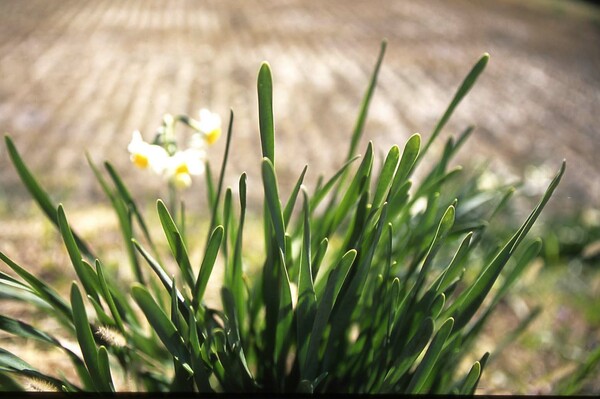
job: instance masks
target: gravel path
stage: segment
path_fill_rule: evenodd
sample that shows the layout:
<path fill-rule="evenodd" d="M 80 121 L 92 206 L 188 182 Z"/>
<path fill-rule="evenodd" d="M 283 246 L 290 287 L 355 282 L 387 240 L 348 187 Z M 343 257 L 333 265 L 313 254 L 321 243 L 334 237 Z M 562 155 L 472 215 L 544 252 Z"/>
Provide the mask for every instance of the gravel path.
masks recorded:
<path fill-rule="evenodd" d="M 130 167 L 125 149 L 134 129 L 139 129 L 150 139 L 164 112 L 196 114 L 202 106 L 219 112 L 225 120 L 230 108 L 235 111 L 235 145 L 228 184 L 235 187 L 240 172 L 247 170 L 253 187 L 260 188 L 255 78 L 261 61 L 268 60 L 273 70 L 279 173 L 285 192 L 306 163 L 313 165 L 307 181 L 314 182 L 318 173 L 331 173 L 341 164 L 357 110 L 383 37 L 390 41 L 364 139 L 373 141 L 381 152 L 415 132 L 429 134 L 466 72 L 484 51 L 492 55 L 484 76 L 456 113 L 443 135 L 457 134 L 472 122 L 479 128 L 463 152 L 463 160 L 489 160 L 497 172 L 521 176 L 526 173 L 543 183 L 566 157 L 569 168 L 556 202 L 568 207 L 600 204 L 600 139 L 600 12 L 577 2 L 500 0 L 493 2 L 459 0 L 447 1 L 335 0 L 331 1 L 277 0 L 148 1 L 4 0 L 0 3 L 0 129 L 11 134 L 26 160 L 56 196 L 71 203 L 93 201 L 101 196 L 83 155 L 86 149 L 97 162 L 107 159 L 112 161 L 139 193 L 156 193 L 160 185 Z M 15 202 L 23 193 L 3 147 L 0 151 L 0 197 Z M 210 152 L 215 165 L 220 159 L 224 145 L 223 139 Z M 189 195 L 204 197 L 198 184 Z"/>

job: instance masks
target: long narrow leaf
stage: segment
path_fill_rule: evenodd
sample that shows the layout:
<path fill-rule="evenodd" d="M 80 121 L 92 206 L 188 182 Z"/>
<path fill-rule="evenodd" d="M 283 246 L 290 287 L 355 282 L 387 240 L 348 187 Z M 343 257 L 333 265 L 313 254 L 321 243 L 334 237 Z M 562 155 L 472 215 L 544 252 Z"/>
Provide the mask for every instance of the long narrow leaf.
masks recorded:
<path fill-rule="evenodd" d="M 473 67 L 458 89 L 449 105 L 434 129 L 431 135 L 423 148 L 416 161 L 418 163 L 427 152 L 432 143 L 437 137 L 452 115 L 455 109 L 470 90 L 479 76 L 485 68 L 489 59 L 489 54 L 485 53 Z"/>
<path fill-rule="evenodd" d="M 434 321 L 430 318 L 426 318 L 420 325 L 417 331 L 404 347 L 400 348 L 393 348 L 390 353 L 399 353 L 393 361 L 393 363 L 384 379 L 382 386 L 378 390 L 383 393 L 392 391 L 395 385 L 409 370 L 429 342 L 434 330 Z"/>
<path fill-rule="evenodd" d="M 159 278 L 164 287 L 166 291 L 170 293 L 173 287 L 173 283 L 171 279 L 158 262 L 136 241 L 132 240 L 136 248 L 147 262 Z M 181 293 L 177 289 L 177 297 L 180 310 L 185 317 L 187 317 L 189 307 L 186 300 Z"/>
<path fill-rule="evenodd" d="M 0 329 L 17 336 L 27 339 L 34 339 L 51 345 L 61 349 L 69 356 L 80 378 L 89 389 L 92 389 L 93 387 L 89 373 L 80 357 L 68 348 L 64 346 L 54 337 L 24 322 L 0 315 Z"/>
<path fill-rule="evenodd" d="M 209 229 L 212 232 L 215 227 L 219 224 L 218 218 L 218 214 L 219 204 L 221 196 L 225 174 L 226 167 L 228 162 L 231 144 L 233 128 L 234 115 L 233 110 L 230 110 L 230 116 L 227 133 L 225 149 L 221 166 L 218 183 L 215 195 L 213 208 L 212 209 L 211 221 Z"/>
<path fill-rule="evenodd" d="M 279 307 L 276 334 L 275 350 L 274 355 L 278 364 L 277 368 L 281 383 L 284 376 L 287 358 L 287 351 L 291 342 L 291 330 L 293 319 L 293 313 L 291 291 L 289 278 L 283 252 L 279 251 L 280 255 L 279 262 L 279 274 L 280 278 L 279 289 Z"/>
<path fill-rule="evenodd" d="M 285 254 L 285 226 L 278 189 L 278 186 L 273 165 L 268 158 L 263 158 L 262 165 L 262 173 L 264 192 L 269 211 L 271 222 L 275 232 L 275 237 L 280 250 Z"/>
<path fill-rule="evenodd" d="M 361 106 L 351 139 L 350 146 L 345 160 L 350 160 L 355 154 L 356 149 L 364 130 L 364 127 L 372 97 L 375 89 L 380 68 L 384 57 L 387 45 L 387 41 L 383 40 L 381 44 L 380 51 L 367 89 L 362 101 Z"/>
<path fill-rule="evenodd" d="M 16 169 L 22 181 L 36 202 L 52 223 L 58 228 L 58 221 L 56 213 L 56 207 L 48 195 L 39 184 L 33 175 L 26 166 L 18 152 L 12 140 L 9 136 L 5 136 L 5 140 L 8 152 L 12 162 Z M 75 233 L 73 233 L 74 239 L 81 252 L 83 252 L 88 259 L 93 259 L 94 257 L 92 253 L 84 241 L 79 238 Z"/>
<path fill-rule="evenodd" d="M 419 153 L 421 141 L 421 136 L 418 134 L 413 134 L 407 141 L 403 150 L 402 154 L 392 185 L 391 191 L 392 195 L 396 195 L 401 187 L 405 184 L 407 177 L 410 176 L 411 172 Z"/>
<path fill-rule="evenodd" d="M 284 226 L 288 226 L 290 221 L 295 204 L 306 173 L 308 168 L 307 164 L 303 169 L 300 176 L 297 181 L 293 189 L 287 202 L 283 212 L 284 220 Z"/>
<path fill-rule="evenodd" d="M 384 162 L 379 178 L 372 203 L 372 207 L 375 209 L 379 208 L 385 200 L 392 185 L 394 175 L 398 166 L 400 155 L 399 149 L 395 144 L 390 150 Z"/>
<path fill-rule="evenodd" d="M 444 323 L 434 337 L 425 355 L 414 374 L 407 389 L 407 392 L 413 394 L 423 393 L 422 389 L 425 382 L 441 353 L 445 343 L 449 336 L 454 324 L 454 320 L 449 317 Z"/>
<path fill-rule="evenodd" d="M 135 283 L 132 287 L 132 296 L 141 309 L 161 341 L 165 346 L 174 358 L 182 364 L 189 363 L 188 358 L 188 354 L 185 348 L 183 338 L 176 329 L 175 326 L 159 305 L 154 300 L 148 291 L 142 286 Z"/>
<path fill-rule="evenodd" d="M 157 210 L 163 230 L 169 244 L 172 253 L 182 273 L 183 278 L 190 288 L 190 289 L 194 287 L 195 283 L 191 265 L 186 247 L 181 234 L 169 212 L 166 206 L 162 200 L 157 200 Z"/>
<path fill-rule="evenodd" d="M 298 281 L 298 298 L 296 310 L 296 316 L 298 356 L 300 364 L 300 368 L 304 369 L 308 347 L 310 332 L 314 323 L 317 303 L 315 294 L 311 266 L 311 244 L 309 199 L 305 190 L 302 190 L 303 194 L 303 238 Z"/>
<path fill-rule="evenodd" d="M 473 365 L 465 378 L 464 382 L 459 391 L 459 395 L 473 395 L 476 385 L 479 380 L 481 373 L 481 364 L 477 360 Z"/>
<path fill-rule="evenodd" d="M 361 188 L 366 187 L 365 180 L 370 174 L 373 161 L 373 145 L 370 141 L 367 150 L 359 167 L 353 179 L 334 213 L 334 218 L 331 224 L 334 228 L 338 226 L 342 220 L 342 219 L 346 217 L 349 210 L 355 203 L 357 199 L 361 194 Z"/>
<path fill-rule="evenodd" d="M 147 240 L 154 252 L 157 252 L 154 244 L 146 224 L 137 204 L 127 188 L 127 187 L 113 166 L 109 162 L 105 162 L 104 165 L 114 183 L 121 198 L 136 217 L 139 225 L 146 240 Z"/>
<path fill-rule="evenodd" d="M 523 224 L 504 247 L 500 251 L 475 282 L 454 304 L 449 310 L 454 312 L 458 331 L 471 319 L 485 298 L 505 265 L 525 236 L 529 231 L 559 183 L 565 171 L 565 162 L 563 162 L 561 167 L 538 204 Z"/>
<path fill-rule="evenodd" d="M 63 387 L 64 382 L 44 374 L 39 371 L 17 356 L 8 351 L 0 348 L 0 372 L 12 372 L 24 376 L 41 380 L 48 383 L 58 391 Z"/>
<path fill-rule="evenodd" d="M 245 325 L 246 319 L 246 304 L 247 300 L 243 282 L 242 257 L 242 246 L 246 209 L 246 183 L 247 177 L 245 173 L 240 176 L 239 184 L 240 206 L 240 213 L 239 224 L 235 244 L 233 257 L 232 286 L 232 291 L 234 295 L 238 327 L 242 332 Z"/>
<path fill-rule="evenodd" d="M 324 185 L 317 188 L 311 198 L 310 208 L 314 210 L 320 203 L 339 180 L 345 172 L 348 167 L 355 161 L 361 157 L 357 155 L 351 159 L 346 162 Z"/>
<path fill-rule="evenodd" d="M 66 217 L 63 206 L 59 204 L 57 212 L 58 225 L 71 261 L 78 277 L 83 285 L 85 292 L 99 302 L 99 298 L 98 293 L 101 291 L 97 276 L 92 268 L 83 262 L 79 248 L 76 243 L 75 239 Z"/>
<path fill-rule="evenodd" d="M 223 236 L 224 230 L 222 226 L 217 226 L 213 231 L 209 238 L 195 286 L 193 294 L 192 308 L 197 309 L 202 300 L 211 274 L 214 267 Z"/>
<path fill-rule="evenodd" d="M 317 309 L 314 322 L 310 336 L 310 341 L 307 351 L 305 367 L 301 372 L 302 377 L 311 380 L 317 377 L 318 373 L 317 369 L 319 361 L 318 349 L 321 343 L 326 326 L 329 321 L 332 310 L 337 302 L 340 291 L 346 280 L 349 271 L 356 258 L 357 254 L 356 250 L 350 250 L 341 258 L 338 264 L 329 274 L 327 278 L 327 282 L 322 295 L 318 295 Z"/>
<path fill-rule="evenodd" d="M 98 347 L 98 366 L 100 374 L 100 379 L 108 384 L 109 391 L 114 393 L 115 389 L 111 374 L 109 359 L 107 349 L 103 346 Z"/>
<path fill-rule="evenodd" d="M 121 332 L 121 333 L 126 334 L 122 319 L 114 301 L 113 296 L 109 289 L 104 273 L 102 263 L 98 260 L 96 260 L 95 265 L 102 294 L 113 316 L 115 323 Z"/>
<path fill-rule="evenodd" d="M 259 120 L 261 144 L 263 157 L 268 158 L 273 166 L 275 163 L 275 149 L 274 126 L 272 100 L 272 77 L 270 68 L 268 63 L 264 62 L 260 67 L 257 83 L 258 96 L 259 114 Z"/>
<path fill-rule="evenodd" d="M 72 283 L 71 290 L 71 305 L 73 309 L 73 321 L 76 329 L 77 339 L 83 355 L 84 360 L 90 374 L 93 378 L 92 381 L 98 391 L 110 391 L 110 384 L 104 379 L 98 363 L 98 353 L 83 301 L 81 294 L 75 282 Z"/>
<path fill-rule="evenodd" d="M 57 292 L 28 272 L 0 251 L 0 259 L 5 263 L 31 286 L 37 296 L 41 298 L 65 317 L 70 320 L 72 319 L 72 313 L 70 308 L 66 302 L 61 298 Z"/>
<path fill-rule="evenodd" d="M 86 152 L 86 156 L 88 163 L 106 195 L 110 200 L 119 220 L 119 224 L 133 272 L 139 282 L 144 283 L 144 279 L 142 274 L 133 244 L 131 242 L 131 238 L 133 238 L 133 227 L 131 221 L 131 216 L 125 202 L 115 193 L 111 190 L 103 176 L 94 164 L 90 156 Z M 137 212 L 137 209 L 134 204 L 135 211 Z M 145 225 L 143 225 L 143 229 L 145 229 Z"/>

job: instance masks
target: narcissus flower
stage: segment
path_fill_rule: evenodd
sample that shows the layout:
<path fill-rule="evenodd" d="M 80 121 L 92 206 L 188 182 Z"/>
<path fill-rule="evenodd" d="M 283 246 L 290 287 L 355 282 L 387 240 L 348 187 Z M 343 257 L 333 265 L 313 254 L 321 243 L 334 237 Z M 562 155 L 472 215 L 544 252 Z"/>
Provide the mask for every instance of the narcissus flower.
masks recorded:
<path fill-rule="evenodd" d="M 138 167 L 144 169 L 149 169 L 166 179 L 178 188 L 186 188 L 190 186 L 192 181 L 191 176 L 203 174 L 205 167 L 204 163 L 206 156 L 203 146 L 204 144 L 201 138 L 193 137 L 191 141 L 191 147 L 183 151 L 177 151 L 171 156 L 161 145 L 150 144 L 144 141 L 139 131 L 135 131 L 128 147 L 130 154 L 131 161 Z"/>
<path fill-rule="evenodd" d="M 192 182 L 191 176 L 204 174 L 205 167 L 205 152 L 198 148 L 191 148 L 184 151 L 178 151 L 168 159 L 168 164 L 165 170 L 165 176 L 178 188 L 186 188 L 190 186 Z"/>
<path fill-rule="evenodd" d="M 221 119 L 219 115 L 210 111 L 207 109 L 201 109 L 199 113 L 199 128 L 200 132 L 204 134 L 205 139 L 208 144 L 212 144 L 220 137 L 221 133 Z"/>
<path fill-rule="evenodd" d="M 158 174 L 162 174 L 164 169 L 166 166 L 169 155 L 165 149 L 161 146 L 148 143 L 143 140 L 140 132 L 136 130 L 132 135 L 132 139 L 128 146 L 128 150 L 130 153 L 130 159 L 136 166 L 142 169 L 147 169 L 149 168 Z"/>

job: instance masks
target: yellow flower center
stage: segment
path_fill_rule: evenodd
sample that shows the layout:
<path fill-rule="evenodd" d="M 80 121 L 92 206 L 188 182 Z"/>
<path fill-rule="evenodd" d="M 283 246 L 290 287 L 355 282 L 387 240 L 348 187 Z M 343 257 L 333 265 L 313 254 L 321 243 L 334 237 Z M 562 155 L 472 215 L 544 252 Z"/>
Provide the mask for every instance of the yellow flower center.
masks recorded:
<path fill-rule="evenodd" d="M 148 167 L 149 163 L 148 157 L 144 155 L 138 153 L 134 153 L 131 157 L 132 162 L 138 167 L 142 169 L 144 169 Z"/>
<path fill-rule="evenodd" d="M 217 141 L 221 134 L 221 129 L 219 128 L 217 128 L 213 130 L 206 134 L 206 141 L 208 144 L 212 144 Z"/>
<path fill-rule="evenodd" d="M 187 164 L 185 163 L 181 163 L 183 164 L 178 165 L 176 169 L 175 168 L 175 173 L 176 175 L 183 174 L 189 174 L 189 170 Z"/>

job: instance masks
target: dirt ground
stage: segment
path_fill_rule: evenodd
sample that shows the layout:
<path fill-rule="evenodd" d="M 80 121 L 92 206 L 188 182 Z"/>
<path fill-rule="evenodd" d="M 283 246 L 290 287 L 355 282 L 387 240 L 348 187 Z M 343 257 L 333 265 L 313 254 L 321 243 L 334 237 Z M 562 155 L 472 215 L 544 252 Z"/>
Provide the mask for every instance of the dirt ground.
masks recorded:
<path fill-rule="evenodd" d="M 287 1 L 157 1 L 3 0 L 0 4 L 0 129 L 11 135 L 28 163 L 56 198 L 78 207 L 102 197 L 86 163 L 83 151 L 87 150 L 96 162 L 111 160 L 139 194 L 162 195 L 160 183 L 131 168 L 126 150 L 133 129 L 140 129 L 149 141 L 165 112 L 195 115 L 202 106 L 220 113 L 226 122 L 230 107 L 235 113 L 234 146 L 227 184 L 236 187 L 238 174 L 248 170 L 251 196 L 260 194 L 256 75 L 261 62 L 266 59 L 273 69 L 278 162 L 278 172 L 285 192 L 306 163 L 312 165 L 306 180 L 314 183 L 319 173 L 329 174 L 341 165 L 359 105 L 383 37 L 390 40 L 361 148 L 371 139 L 382 152 L 417 131 L 427 137 L 465 75 L 481 54 L 488 51 L 492 58 L 483 77 L 455 114 L 444 135 L 457 134 L 471 123 L 478 129 L 463 153 L 463 160 L 490 161 L 495 170 L 507 176 L 532 177 L 534 185 L 543 185 L 565 157 L 569 168 L 555 201 L 562 207 L 597 206 L 600 199 L 599 158 L 596 153 L 600 148 L 600 11 L 577 1 L 530 1 L 502 0 L 490 2 L 460 0 L 394 1 L 377 0 Z M 14 204 L 20 203 L 24 192 L 2 146 L 0 150 L 0 197 Z M 220 161 L 224 146 L 224 139 L 210 149 L 215 167 Z M 197 184 L 188 195 L 204 198 L 204 184 Z"/>

